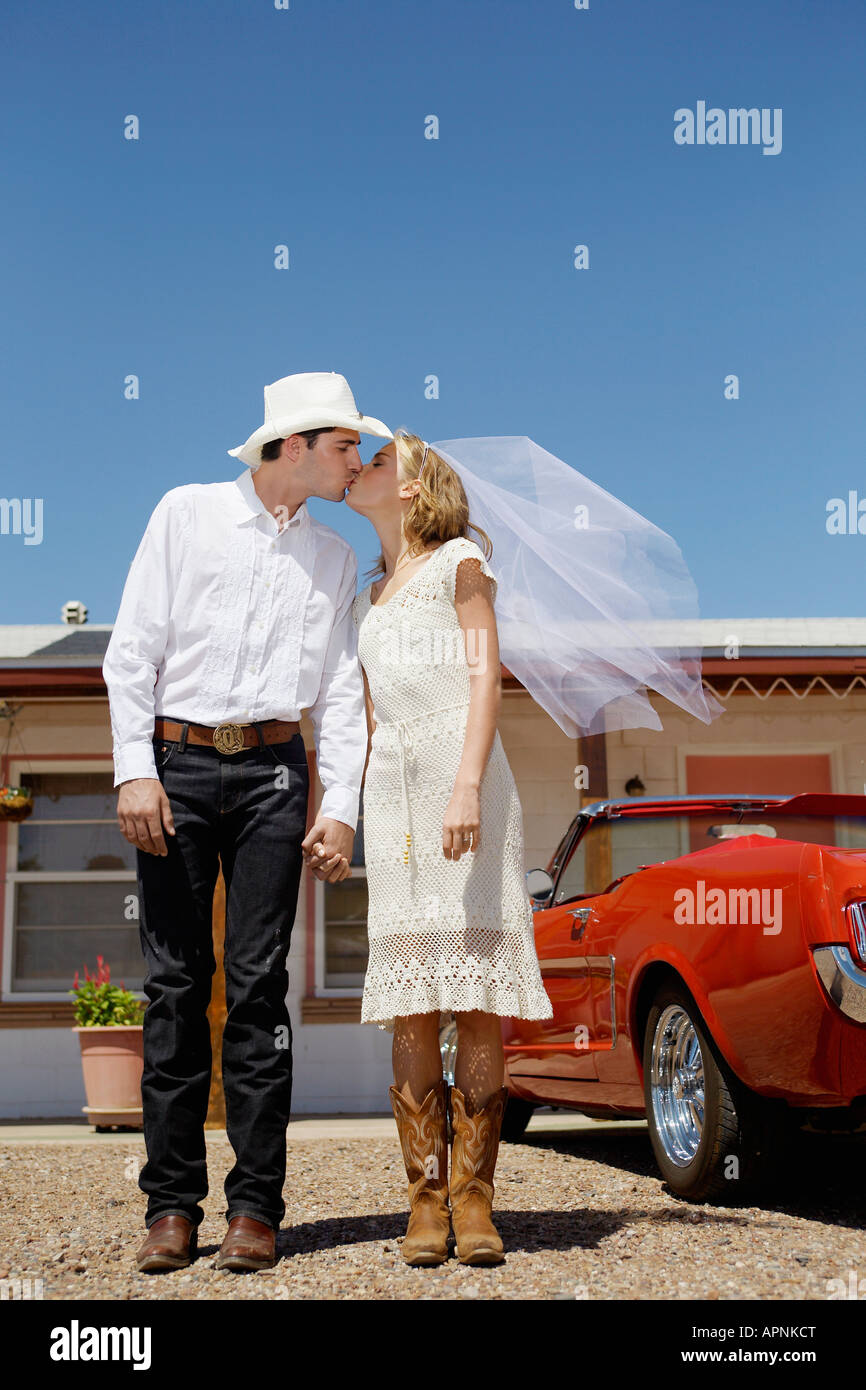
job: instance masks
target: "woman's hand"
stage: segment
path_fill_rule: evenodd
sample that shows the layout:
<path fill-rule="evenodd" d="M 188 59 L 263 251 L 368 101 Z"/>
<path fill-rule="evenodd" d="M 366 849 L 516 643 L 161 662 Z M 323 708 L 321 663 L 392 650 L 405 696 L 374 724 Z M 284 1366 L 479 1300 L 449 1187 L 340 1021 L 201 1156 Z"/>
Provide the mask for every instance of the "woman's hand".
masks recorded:
<path fill-rule="evenodd" d="M 461 854 L 470 850 L 477 851 L 480 845 L 480 790 L 477 785 L 457 783 L 454 788 L 444 816 L 442 838 L 443 853 L 446 858 L 455 861 L 460 860 Z"/>

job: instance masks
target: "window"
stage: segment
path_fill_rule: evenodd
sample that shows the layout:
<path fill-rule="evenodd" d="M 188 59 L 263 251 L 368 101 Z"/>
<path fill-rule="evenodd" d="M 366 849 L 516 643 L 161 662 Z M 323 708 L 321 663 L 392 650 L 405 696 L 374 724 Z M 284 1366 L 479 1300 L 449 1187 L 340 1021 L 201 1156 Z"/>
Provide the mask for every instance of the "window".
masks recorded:
<path fill-rule="evenodd" d="M 319 972 L 320 992 L 327 994 L 349 993 L 355 995 L 362 991 L 368 960 L 367 920 L 368 897 L 363 852 L 363 803 L 362 799 L 352 853 L 351 876 L 336 884 L 324 883 L 316 885 L 323 896 L 323 949 Z"/>
<path fill-rule="evenodd" d="M 34 794 L 34 811 L 26 821 L 9 825 L 6 921 L 11 926 L 11 949 L 6 954 L 5 997 L 62 996 L 72 987 L 75 970 L 95 973 L 99 954 L 111 968 L 112 980 L 140 991 L 143 977 L 143 962 L 139 943 L 135 849 L 122 837 L 117 824 L 113 774 L 103 763 L 30 773 L 18 770 Z"/>
<path fill-rule="evenodd" d="M 598 839 L 600 843 L 609 836 L 601 837 L 597 835 L 598 828 L 607 832 L 607 826 L 603 823 L 594 822 L 584 830 L 559 879 L 555 900 L 557 904 L 585 895 L 593 891 L 602 891 L 604 884 L 599 883 L 594 889 L 587 885 L 586 858 L 588 845 Z"/>
<path fill-rule="evenodd" d="M 603 893 L 619 876 L 632 873 L 642 865 L 654 864 L 689 851 L 686 841 L 688 826 L 687 818 L 660 814 L 656 816 L 623 816 L 594 820 L 584 832 L 561 876 L 556 893 L 556 902 L 560 903 L 580 896 Z"/>

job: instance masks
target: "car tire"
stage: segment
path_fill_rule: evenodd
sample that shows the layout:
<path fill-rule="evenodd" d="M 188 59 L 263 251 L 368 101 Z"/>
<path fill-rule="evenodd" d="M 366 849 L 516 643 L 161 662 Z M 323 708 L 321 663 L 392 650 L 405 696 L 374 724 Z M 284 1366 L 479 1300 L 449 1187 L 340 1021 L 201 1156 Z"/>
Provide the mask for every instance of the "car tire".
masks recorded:
<path fill-rule="evenodd" d="M 536 1108 L 535 1104 L 510 1095 L 507 1100 L 504 1111 L 501 1128 L 501 1141 L 514 1143 L 522 1140 L 529 1122 Z"/>
<path fill-rule="evenodd" d="M 687 988 L 673 983 L 663 986 L 653 998 L 645 1029 L 643 1055 L 645 1105 L 652 1149 L 665 1182 L 674 1193 L 690 1201 L 740 1201 L 760 1183 L 771 1163 L 779 1128 L 768 1104 L 742 1086 L 725 1065 Z"/>

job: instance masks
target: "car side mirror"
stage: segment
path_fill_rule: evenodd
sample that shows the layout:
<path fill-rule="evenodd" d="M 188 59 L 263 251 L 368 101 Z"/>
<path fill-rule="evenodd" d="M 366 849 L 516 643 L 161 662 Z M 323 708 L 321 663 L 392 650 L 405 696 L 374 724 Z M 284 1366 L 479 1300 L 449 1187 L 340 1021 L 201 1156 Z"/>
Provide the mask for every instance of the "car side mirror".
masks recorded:
<path fill-rule="evenodd" d="M 525 874 L 527 891 L 534 907 L 546 906 L 552 898 L 554 890 L 554 882 L 550 874 L 545 869 L 532 869 Z"/>

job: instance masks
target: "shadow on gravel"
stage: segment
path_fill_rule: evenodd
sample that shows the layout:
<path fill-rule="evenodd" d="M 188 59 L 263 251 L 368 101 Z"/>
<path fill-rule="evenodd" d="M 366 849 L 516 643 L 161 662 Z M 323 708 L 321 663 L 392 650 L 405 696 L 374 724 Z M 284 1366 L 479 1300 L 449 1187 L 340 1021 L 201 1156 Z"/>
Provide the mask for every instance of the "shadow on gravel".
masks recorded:
<path fill-rule="evenodd" d="M 591 1205 L 576 1207 L 571 1212 L 553 1211 L 507 1211 L 500 1209 L 495 1212 L 495 1221 L 507 1251 L 531 1253 L 546 1250 L 592 1249 L 608 1238 L 637 1221 L 668 1226 L 680 1224 L 693 1230 L 694 1224 L 688 1209 L 660 1213 L 637 1206 L 626 1206 L 617 1211 L 600 1212 Z M 747 1218 L 725 1213 L 715 1220 L 731 1225 L 750 1225 Z"/>
<path fill-rule="evenodd" d="M 646 1129 L 622 1128 L 615 1125 L 600 1125 L 590 1130 L 537 1130 L 526 1135 L 520 1143 L 534 1149 L 546 1149 L 576 1157 L 605 1164 L 644 1177 L 660 1177 Z M 520 1144 L 510 1144 L 504 1147 L 518 1149 Z"/>
<path fill-rule="evenodd" d="M 330 1218 L 318 1221 L 298 1224 L 281 1231 L 277 1239 L 277 1254 L 282 1258 L 289 1258 L 295 1254 L 334 1249 L 344 1245 L 353 1245 L 368 1242 L 394 1242 L 396 1247 L 397 1238 L 405 1235 L 408 1218 L 408 1210 L 401 1212 L 358 1216 L 351 1218 Z"/>
<path fill-rule="evenodd" d="M 495 1211 L 495 1223 L 508 1253 L 592 1249 L 621 1229 L 639 1220 L 655 1224 L 693 1226 L 692 1209 L 684 1204 L 681 1210 L 658 1212 L 631 1205 L 615 1212 L 600 1212 L 589 1205 L 576 1207 L 571 1210 L 508 1210 L 498 1206 Z M 350 1219 L 330 1219 L 302 1224 L 283 1230 L 277 1239 L 278 1260 L 290 1259 L 297 1254 L 336 1249 L 341 1246 L 365 1243 L 393 1242 L 395 1251 L 397 1239 L 406 1233 L 407 1212 L 361 1217 Z M 751 1225 L 749 1218 L 723 1212 L 713 1218 L 717 1222 L 735 1225 Z M 206 1246 L 202 1253 L 211 1253 Z"/>
<path fill-rule="evenodd" d="M 755 1190 L 744 1205 L 816 1221 L 836 1224 L 852 1229 L 866 1229 L 866 1200 L 863 1195 L 862 1176 L 866 1159 L 866 1135 L 851 1136 L 794 1131 L 787 1141 L 784 1161 L 759 1190 Z M 638 1176 L 654 1178 L 666 1195 L 689 1211 L 713 1210 L 723 1212 L 727 1207 L 689 1203 L 672 1192 L 661 1179 L 646 1130 L 600 1126 L 595 1130 L 530 1132 L 522 1142 L 535 1149 L 547 1149 L 607 1165 Z M 580 1199 L 579 1189 L 572 1195 Z"/>

